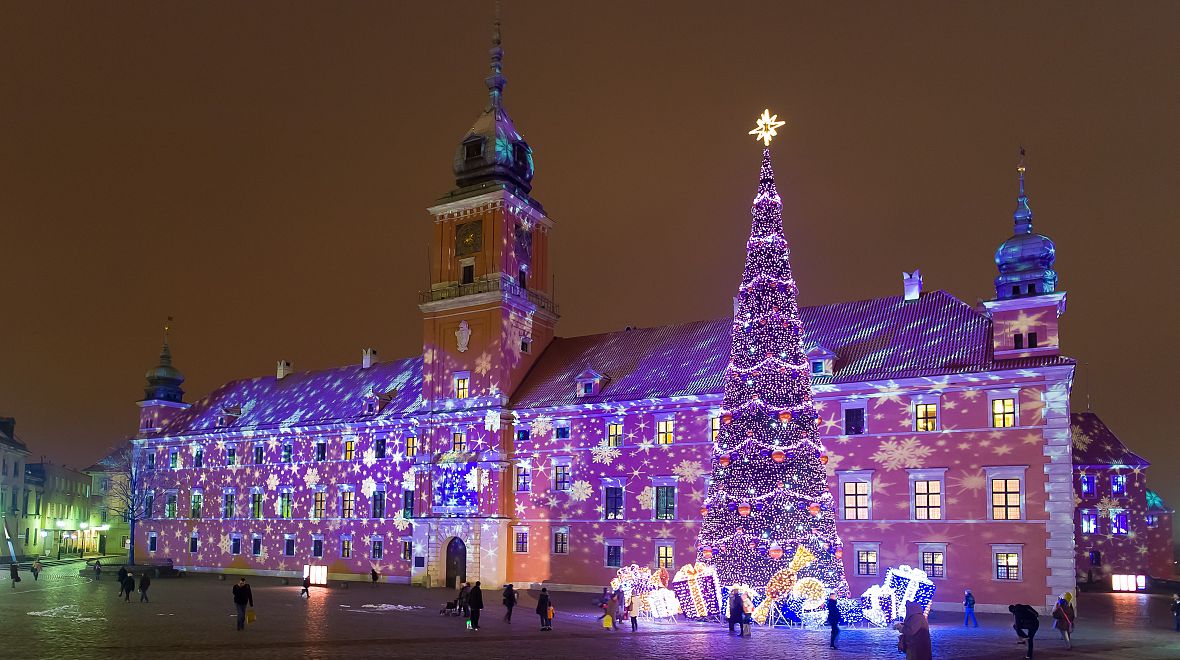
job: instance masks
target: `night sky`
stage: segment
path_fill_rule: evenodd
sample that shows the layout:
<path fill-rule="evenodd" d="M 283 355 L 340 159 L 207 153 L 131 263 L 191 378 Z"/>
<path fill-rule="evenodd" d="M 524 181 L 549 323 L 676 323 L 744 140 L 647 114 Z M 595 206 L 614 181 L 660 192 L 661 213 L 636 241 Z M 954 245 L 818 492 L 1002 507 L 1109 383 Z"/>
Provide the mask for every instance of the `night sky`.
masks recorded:
<path fill-rule="evenodd" d="M 803 305 L 900 294 L 902 271 L 921 267 L 928 289 L 946 289 L 967 302 L 992 297 L 993 251 L 1012 231 L 1018 146 L 1028 149 L 1028 188 L 1037 229 L 1057 242 L 1060 287 L 1069 292 L 1061 342 L 1079 364 L 1074 409 L 1094 408 L 1130 446 L 1154 463 L 1152 482 L 1173 505 L 1180 504 L 1172 380 L 1180 374 L 1175 341 L 1178 240 L 1174 197 L 1180 165 L 1180 51 L 1175 42 L 1179 3 L 921 3 L 509 2 L 504 7 L 506 106 L 536 154 L 535 194 L 554 218 L 553 261 L 564 336 L 725 316 L 740 277 L 761 148 L 746 133 L 765 106 L 789 121 L 775 146 L 775 165 Z M 490 2 L 141 2 L 0 4 L 0 236 L 5 276 L 0 281 L 0 415 L 16 416 L 18 434 L 37 455 L 83 467 L 135 428 L 144 372 L 156 362 L 164 318 L 175 316 L 172 345 L 191 402 L 230 379 L 271 374 L 280 357 L 304 371 L 355 362 L 370 344 L 386 359 L 419 353 L 422 334 L 416 292 L 426 285 L 427 207 L 454 186 L 450 163 L 457 143 L 484 106 L 492 6 Z"/>

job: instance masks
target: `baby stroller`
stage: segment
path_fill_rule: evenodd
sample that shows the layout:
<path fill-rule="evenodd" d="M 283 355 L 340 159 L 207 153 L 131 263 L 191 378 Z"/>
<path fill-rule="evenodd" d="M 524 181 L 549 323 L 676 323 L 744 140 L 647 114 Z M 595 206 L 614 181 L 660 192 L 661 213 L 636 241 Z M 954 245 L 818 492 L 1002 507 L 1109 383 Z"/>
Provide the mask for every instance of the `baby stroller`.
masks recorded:
<path fill-rule="evenodd" d="M 457 600 L 455 601 L 448 601 L 440 611 L 440 615 L 449 615 L 458 616 L 459 613 Z"/>

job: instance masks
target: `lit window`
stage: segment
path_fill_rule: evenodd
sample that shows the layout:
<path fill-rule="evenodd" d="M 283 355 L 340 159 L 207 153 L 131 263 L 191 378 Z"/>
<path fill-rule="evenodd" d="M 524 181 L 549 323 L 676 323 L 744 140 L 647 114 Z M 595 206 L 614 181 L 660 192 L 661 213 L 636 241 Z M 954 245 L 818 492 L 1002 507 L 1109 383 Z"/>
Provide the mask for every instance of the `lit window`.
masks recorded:
<path fill-rule="evenodd" d="M 857 550 L 857 575 L 866 576 L 878 575 L 878 551 L 874 550 Z"/>
<path fill-rule="evenodd" d="M 516 492 L 527 492 L 531 491 L 531 471 L 529 467 L 525 466 L 517 466 L 516 471 Z"/>
<path fill-rule="evenodd" d="M 991 479 L 992 519 L 997 520 L 1021 520 L 1021 485 L 1019 479 Z"/>
<path fill-rule="evenodd" d="M 343 458 L 345 461 L 349 461 L 354 460 L 355 454 L 355 440 L 346 440 L 344 443 L 344 453 Z"/>
<path fill-rule="evenodd" d="M 1015 398 L 1005 398 L 991 400 L 992 412 L 992 426 L 995 428 L 1007 428 L 1016 426 L 1015 405 Z"/>
<path fill-rule="evenodd" d="M 1080 490 L 1083 495 L 1093 495 L 1096 489 L 1096 479 L 1094 475 L 1083 474 L 1080 478 Z"/>
<path fill-rule="evenodd" d="M 514 553 L 528 553 L 528 548 L 529 534 L 527 528 L 516 528 L 513 530 L 514 546 Z"/>
<path fill-rule="evenodd" d="M 621 447 L 623 444 L 623 425 L 620 423 L 609 423 L 607 426 L 607 446 L 612 447 Z"/>
<path fill-rule="evenodd" d="M 716 443 L 721 429 L 722 421 L 720 416 L 717 416 L 710 418 L 710 440 Z"/>
<path fill-rule="evenodd" d="M 940 578 L 945 577 L 945 553 L 942 551 L 923 551 L 921 555 L 922 570 L 931 578 Z"/>
<path fill-rule="evenodd" d="M 313 495 L 313 518 L 319 519 L 325 517 L 326 503 L 326 492 L 322 490 L 317 490 Z"/>
<path fill-rule="evenodd" d="M 671 445 L 674 441 L 674 421 L 670 419 L 657 421 L 656 438 L 656 443 L 660 445 Z"/>
<path fill-rule="evenodd" d="M 413 545 L 412 541 L 402 541 L 402 548 L 401 557 L 403 561 L 410 561 L 413 556 Z"/>
<path fill-rule="evenodd" d="M 569 551 L 569 527 L 557 527 L 553 533 L 553 554 L 566 555 Z"/>
<path fill-rule="evenodd" d="M 349 518 L 353 517 L 355 508 L 355 493 L 351 490 L 341 491 L 341 518 Z"/>
<path fill-rule="evenodd" d="M 466 451 L 467 447 L 465 432 L 459 431 L 455 431 L 452 435 L 452 451 L 457 452 L 462 452 Z"/>
<path fill-rule="evenodd" d="M 454 381 L 455 394 L 455 398 L 460 399 L 468 398 L 469 394 L 469 377 L 456 377 Z"/>
<path fill-rule="evenodd" d="M 624 517 L 623 490 L 621 487 L 606 487 L 604 490 L 604 519 L 609 520 L 622 520 Z"/>
<path fill-rule="evenodd" d="M 1020 580 L 1020 557 L 1018 553 L 1012 552 L 997 552 L 995 555 L 996 579 L 1001 580 L 1016 581 Z"/>
<path fill-rule="evenodd" d="M 288 463 L 292 462 L 293 454 L 293 447 L 291 443 L 287 443 L 283 445 L 281 452 L 281 459 L 280 459 L 282 463 Z"/>
<path fill-rule="evenodd" d="M 1126 496 L 1126 475 L 1113 475 L 1111 478 L 1111 492 L 1112 496 Z"/>
<path fill-rule="evenodd" d="M 251 494 L 251 517 L 255 519 L 260 519 L 263 517 L 264 495 L 260 490 L 254 490 Z"/>
<path fill-rule="evenodd" d="M 259 465 L 263 463 L 264 455 L 264 447 L 261 445 L 255 445 L 253 448 L 253 464 Z"/>
<path fill-rule="evenodd" d="M 412 458 L 416 456 L 417 452 L 417 437 L 411 435 L 405 437 L 405 458 Z"/>
<path fill-rule="evenodd" d="M 1110 514 L 1111 528 L 1111 533 L 1118 535 L 1125 535 L 1129 533 L 1128 513 L 1124 510 L 1111 510 Z"/>
<path fill-rule="evenodd" d="M 374 491 L 371 496 L 371 518 L 378 519 L 385 517 L 385 513 L 386 493 L 383 486 Z"/>
<path fill-rule="evenodd" d="M 280 518 L 289 519 L 292 517 L 292 493 L 289 489 L 285 489 L 280 493 L 279 506 L 279 512 Z"/>
<path fill-rule="evenodd" d="M 570 466 L 566 465 L 558 465 L 554 467 L 554 486 L 557 491 L 568 491 L 570 488 Z"/>
<path fill-rule="evenodd" d="M 352 551 L 352 538 L 346 537 L 341 539 L 340 554 L 340 558 L 350 558 Z"/>
<path fill-rule="evenodd" d="M 226 466 L 234 466 L 236 463 L 236 448 L 232 447 L 228 447 L 226 450 L 226 458 L 225 462 Z"/>
<path fill-rule="evenodd" d="M 869 504 L 869 498 L 870 484 L 866 481 L 847 481 L 843 483 L 844 520 L 866 520 L 870 519 Z"/>
<path fill-rule="evenodd" d="M 371 559 L 383 559 L 383 539 L 380 537 L 373 537 L 371 540 Z"/>
<path fill-rule="evenodd" d="M 676 505 L 676 486 L 655 486 L 655 517 L 659 520 L 673 520 L 675 517 Z"/>
<path fill-rule="evenodd" d="M 933 403 L 921 403 L 915 405 L 915 429 L 918 431 L 933 431 L 937 430 L 937 423 L 938 405 Z"/>
<path fill-rule="evenodd" d="M 941 509 L 941 481 L 935 480 L 915 480 L 913 484 L 914 504 L 914 519 L 919 520 L 942 520 Z"/>
<path fill-rule="evenodd" d="M 674 567 L 674 550 L 672 545 L 666 544 L 661 544 L 656 546 L 657 554 L 657 567 L 660 568 L 670 569 Z"/>
<path fill-rule="evenodd" d="M 227 519 L 231 519 L 235 517 L 235 494 L 232 492 L 225 492 L 223 495 L 223 518 Z"/>
<path fill-rule="evenodd" d="M 1083 534 L 1092 534 L 1097 533 L 1098 525 L 1098 517 L 1097 512 L 1089 511 L 1084 511 L 1080 513 L 1081 530 Z"/>
<path fill-rule="evenodd" d="M 622 540 L 610 540 L 605 542 L 605 564 L 607 567 L 618 568 L 622 566 Z"/>
<path fill-rule="evenodd" d="M 203 495 L 201 491 L 195 491 L 191 494 L 190 503 L 191 504 L 190 511 L 190 517 L 195 519 L 201 517 L 203 502 Z"/>

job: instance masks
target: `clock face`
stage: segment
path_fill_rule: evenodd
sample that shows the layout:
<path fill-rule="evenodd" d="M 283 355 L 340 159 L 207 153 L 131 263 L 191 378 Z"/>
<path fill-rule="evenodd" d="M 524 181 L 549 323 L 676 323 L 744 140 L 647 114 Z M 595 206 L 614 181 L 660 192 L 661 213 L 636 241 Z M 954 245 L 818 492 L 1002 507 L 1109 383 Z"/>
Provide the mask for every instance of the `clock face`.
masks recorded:
<path fill-rule="evenodd" d="M 455 249 L 456 255 L 461 256 L 477 253 L 482 249 L 482 219 L 477 221 L 469 222 L 458 226 L 456 232 L 456 244 Z"/>

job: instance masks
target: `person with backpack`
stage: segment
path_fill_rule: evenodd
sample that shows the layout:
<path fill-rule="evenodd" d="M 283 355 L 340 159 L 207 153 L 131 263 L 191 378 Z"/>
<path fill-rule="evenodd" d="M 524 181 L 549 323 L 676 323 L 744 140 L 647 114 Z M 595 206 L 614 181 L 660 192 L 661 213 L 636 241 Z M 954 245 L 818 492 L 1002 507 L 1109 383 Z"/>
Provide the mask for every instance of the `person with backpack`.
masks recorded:
<path fill-rule="evenodd" d="M 512 610 L 517 603 L 517 595 L 512 584 L 507 584 L 504 588 L 502 599 L 503 604 L 506 609 L 506 614 L 504 618 L 504 622 L 511 623 Z"/>
<path fill-rule="evenodd" d="M 1032 659 L 1034 650 L 1034 639 L 1039 627 L 1039 614 L 1032 606 L 1025 604 L 1016 604 L 1008 606 L 1009 611 L 1013 614 L 1015 622 L 1013 627 L 1018 636 L 1018 643 L 1027 644 L 1026 659 Z"/>
<path fill-rule="evenodd" d="M 543 587 L 538 598 L 538 602 L 536 608 L 536 613 L 540 616 L 541 628 L 542 631 L 552 631 L 553 605 L 547 590 L 548 589 Z"/>
<path fill-rule="evenodd" d="M 1053 627 L 1058 630 L 1068 649 L 1072 649 L 1071 636 L 1074 627 L 1075 611 L 1072 605 L 1063 598 L 1059 598 L 1051 616 L 1054 620 Z"/>
<path fill-rule="evenodd" d="M 975 599 L 970 589 L 966 589 L 964 597 L 964 627 L 967 627 L 969 620 L 974 623 L 974 627 L 978 627 L 979 625 L 974 613 L 975 605 Z"/>

